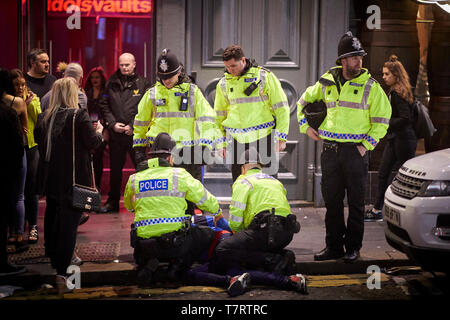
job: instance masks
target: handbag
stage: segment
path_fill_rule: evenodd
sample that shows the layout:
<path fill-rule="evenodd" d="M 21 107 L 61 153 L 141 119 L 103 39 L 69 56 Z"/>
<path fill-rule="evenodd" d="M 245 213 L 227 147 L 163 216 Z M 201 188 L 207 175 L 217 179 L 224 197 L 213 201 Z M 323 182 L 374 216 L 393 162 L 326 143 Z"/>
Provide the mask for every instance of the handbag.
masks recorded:
<path fill-rule="evenodd" d="M 73 160 L 73 176 L 72 199 L 72 207 L 80 210 L 89 212 L 93 211 L 98 212 L 101 208 L 101 196 L 95 185 L 94 172 L 92 158 L 90 155 L 90 162 L 92 173 L 92 183 L 93 187 L 76 184 L 75 179 L 75 120 L 78 109 L 76 109 L 73 116 L 72 140 Z"/>

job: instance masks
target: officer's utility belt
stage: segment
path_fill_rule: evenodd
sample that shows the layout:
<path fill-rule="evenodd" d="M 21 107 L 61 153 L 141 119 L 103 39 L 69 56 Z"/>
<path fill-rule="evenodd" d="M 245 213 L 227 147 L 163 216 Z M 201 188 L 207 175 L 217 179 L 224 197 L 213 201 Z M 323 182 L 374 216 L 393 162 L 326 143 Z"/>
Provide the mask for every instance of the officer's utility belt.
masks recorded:
<path fill-rule="evenodd" d="M 154 242 L 155 239 L 161 247 L 179 246 L 185 239 L 191 226 L 191 222 L 190 217 L 179 217 L 177 218 L 164 218 L 150 219 L 136 222 L 131 224 L 130 239 L 130 244 L 134 249 L 138 241 L 140 245 L 144 245 L 146 241 Z M 141 238 L 137 236 L 137 227 L 139 227 L 163 223 L 173 223 L 176 222 L 183 222 L 182 227 L 178 230 L 171 232 L 160 235 L 162 236 L 152 237 L 147 239 Z"/>
<path fill-rule="evenodd" d="M 326 141 L 326 139 L 323 143 L 323 151 L 331 150 L 337 152 L 338 149 L 345 147 L 354 147 L 358 145 L 358 143 L 350 142 L 344 142 L 330 141 Z"/>
<path fill-rule="evenodd" d="M 266 210 L 259 213 L 254 217 L 248 228 L 250 229 L 257 230 L 267 228 L 270 230 L 275 228 L 276 230 L 281 229 L 285 231 L 296 233 L 300 232 L 300 225 L 297 221 L 296 215 L 290 214 L 285 217 L 279 215 L 275 215 L 275 208 L 272 208 L 272 211 Z"/>

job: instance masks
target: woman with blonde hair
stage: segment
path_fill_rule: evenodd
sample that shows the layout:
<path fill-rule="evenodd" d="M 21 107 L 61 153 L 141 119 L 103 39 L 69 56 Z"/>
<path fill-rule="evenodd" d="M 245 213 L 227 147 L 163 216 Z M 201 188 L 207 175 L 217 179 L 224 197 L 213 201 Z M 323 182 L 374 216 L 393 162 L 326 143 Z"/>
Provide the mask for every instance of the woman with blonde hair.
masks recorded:
<path fill-rule="evenodd" d="M 366 212 L 365 217 L 365 221 L 382 221 L 382 209 L 384 202 L 384 195 L 387 188 L 390 183 L 389 179 L 392 171 L 397 171 L 404 162 L 414 157 L 417 144 L 417 139 L 414 129 L 414 118 L 412 104 L 414 98 L 411 87 L 409 77 L 403 65 L 395 55 L 391 55 L 388 61 L 384 63 L 383 70 L 383 79 L 389 88 L 388 93 L 392 109 L 392 114 L 389 123 L 389 127 L 386 135 L 387 143 L 384 149 L 378 173 L 378 191 L 374 207 Z"/>
<path fill-rule="evenodd" d="M 89 115 L 86 110 L 78 107 L 78 87 L 75 80 L 71 78 L 64 78 L 56 81 L 53 86 L 48 110 L 38 116 L 38 122 L 35 131 L 40 153 L 38 181 L 39 194 L 46 196 L 46 206 L 44 222 L 44 234 L 46 255 L 50 258 L 52 267 L 57 270 L 56 285 L 60 293 L 66 289 L 67 269 L 71 262 L 75 246 L 77 230 L 82 212 L 73 208 L 71 202 L 73 173 L 72 142 L 73 122 L 75 127 L 75 183 L 90 186 L 92 181 L 92 176 L 90 168 L 90 152 L 100 145 L 102 140 L 100 124 L 94 131 Z"/>

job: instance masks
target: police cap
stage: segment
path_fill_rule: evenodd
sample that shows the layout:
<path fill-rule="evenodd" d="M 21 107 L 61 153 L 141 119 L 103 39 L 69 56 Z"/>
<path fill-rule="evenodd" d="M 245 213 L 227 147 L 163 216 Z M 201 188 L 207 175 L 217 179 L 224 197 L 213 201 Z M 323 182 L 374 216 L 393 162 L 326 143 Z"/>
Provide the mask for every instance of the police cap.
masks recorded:
<path fill-rule="evenodd" d="M 163 80 L 168 79 L 172 77 L 178 73 L 181 69 L 181 65 L 178 60 L 175 54 L 173 54 L 170 50 L 166 48 L 162 52 L 158 58 L 157 63 L 157 74 L 159 78 Z"/>

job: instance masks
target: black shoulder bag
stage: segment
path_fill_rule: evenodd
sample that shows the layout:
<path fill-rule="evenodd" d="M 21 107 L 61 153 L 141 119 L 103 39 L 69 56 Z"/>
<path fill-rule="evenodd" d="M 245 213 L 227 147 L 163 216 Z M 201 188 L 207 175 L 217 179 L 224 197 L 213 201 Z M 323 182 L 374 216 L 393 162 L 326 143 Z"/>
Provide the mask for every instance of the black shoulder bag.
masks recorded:
<path fill-rule="evenodd" d="M 75 209 L 79 209 L 83 211 L 93 211 L 98 212 L 101 208 L 101 198 L 100 194 L 95 185 L 94 172 L 92 160 L 90 156 L 90 162 L 92 173 L 92 183 L 93 187 L 85 186 L 76 184 L 75 179 L 75 120 L 78 109 L 76 109 L 73 118 L 72 138 L 73 162 L 73 178 L 72 205 Z"/>

